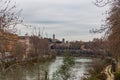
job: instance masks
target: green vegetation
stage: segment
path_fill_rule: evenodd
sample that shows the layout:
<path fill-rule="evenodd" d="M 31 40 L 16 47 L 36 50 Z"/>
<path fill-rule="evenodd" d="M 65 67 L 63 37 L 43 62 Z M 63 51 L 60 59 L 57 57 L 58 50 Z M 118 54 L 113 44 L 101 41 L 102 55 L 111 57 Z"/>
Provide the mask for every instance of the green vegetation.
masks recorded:
<path fill-rule="evenodd" d="M 107 77 L 105 73 L 103 73 L 104 70 L 106 66 L 110 64 L 111 60 L 112 59 L 108 58 L 104 60 L 99 59 L 101 60 L 95 60 L 97 61 L 93 62 L 92 66 L 91 64 L 92 69 L 88 70 L 88 72 L 90 75 L 91 76 L 85 77 L 84 76 L 83 80 L 106 80 Z M 98 62 L 99 62 L 99 63 L 98 64 Z"/>
<path fill-rule="evenodd" d="M 63 65 L 61 65 L 61 66 L 53 75 L 53 80 L 74 80 L 75 76 L 74 75 L 74 70 L 73 72 L 72 68 L 75 64 L 75 58 L 71 56 L 70 55 L 70 54 L 66 52 L 63 59 Z"/>
<path fill-rule="evenodd" d="M 120 80 L 120 71 L 119 71 L 115 73 L 115 80 Z"/>

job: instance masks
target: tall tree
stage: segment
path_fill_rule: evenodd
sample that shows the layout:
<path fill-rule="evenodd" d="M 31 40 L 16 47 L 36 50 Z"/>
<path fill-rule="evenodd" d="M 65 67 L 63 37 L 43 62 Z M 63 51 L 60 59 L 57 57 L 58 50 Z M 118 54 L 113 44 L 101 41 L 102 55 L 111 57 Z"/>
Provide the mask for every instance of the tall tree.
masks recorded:
<path fill-rule="evenodd" d="M 0 52 L 2 56 L 1 62 L 2 61 L 4 65 L 5 60 L 4 62 L 5 56 L 5 52 L 7 52 L 7 47 L 9 44 L 10 38 L 10 34 L 16 32 L 15 26 L 23 21 L 20 19 L 20 11 L 22 10 L 18 11 L 17 10 L 15 4 L 10 0 L 0 0 Z M 4 71 L 4 68 L 3 69 Z"/>
<path fill-rule="evenodd" d="M 13 4 L 11 0 L 0 0 L 0 47 L 1 47 L 0 51 L 2 54 L 5 50 L 6 52 L 6 47 L 8 44 L 8 43 L 10 36 L 9 37 L 10 34 L 15 32 L 16 31 L 15 26 L 18 24 L 22 22 L 22 20 L 20 18 L 20 11 L 22 10 L 18 11 L 17 10 L 15 4 Z"/>
<path fill-rule="evenodd" d="M 22 20 L 20 18 L 20 14 L 21 10 L 17 11 L 16 5 L 11 2 L 13 1 L 9 0 L 0 0 L 0 32 L 4 31 L 5 33 L 5 31 L 10 32 L 14 32 L 15 31 L 15 27 L 17 24 L 22 22 Z"/>
<path fill-rule="evenodd" d="M 120 0 L 96 0 L 96 4 L 95 2 L 96 5 L 101 7 L 102 5 L 102 7 L 108 4 L 108 3 L 112 4 L 109 6 L 111 6 L 109 12 L 107 13 L 108 17 L 106 19 L 106 25 L 102 26 L 99 30 L 93 30 L 93 32 L 101 32 L 106 31 L 108 42 L 109 40 L 109 47 L 110 51 L 112 54 L 114 58 L 119 59 L 120 55 Z"/>

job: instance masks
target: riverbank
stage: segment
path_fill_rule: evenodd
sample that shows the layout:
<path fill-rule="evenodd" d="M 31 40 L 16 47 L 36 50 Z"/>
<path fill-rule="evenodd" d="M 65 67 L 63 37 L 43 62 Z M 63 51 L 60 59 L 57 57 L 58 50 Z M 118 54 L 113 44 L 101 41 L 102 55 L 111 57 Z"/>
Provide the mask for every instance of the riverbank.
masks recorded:
<path fill-rule="evenodd" d="M 92 69 L 88 70 L 89 76 L 87 77 L 83 77 L 83 80 L 107 80 L 107 78 L 108 78 L 110 74 L 109 74 L 111 71 L 110 72 L 111 68 L 109 65 L 111 64 L 111 58 L 106 58 L 104 59 L 99 59 L 93 62 L 93 63 L 92 67 L 91 65 Z M 107 72 L 106 73 L 106 71 L 107 71 Z"/>
<path fill-rule="evenodd" d="M 34 58 L 32 57 L 24 59 L 18 59 L 20 60 L 16 59 L 6 60 L 1 61 L 0 68 L 2 71 L 3 69 L 3 72 L 11 68 L 12 67 L 13 67 L 17 65 L 21 65 L 34 64 L 41 63 L 53 60 L 57 57 L 54 55 L 45 55 L 47 56 L 43 55 L 45 56 L 35 57 Z"/>

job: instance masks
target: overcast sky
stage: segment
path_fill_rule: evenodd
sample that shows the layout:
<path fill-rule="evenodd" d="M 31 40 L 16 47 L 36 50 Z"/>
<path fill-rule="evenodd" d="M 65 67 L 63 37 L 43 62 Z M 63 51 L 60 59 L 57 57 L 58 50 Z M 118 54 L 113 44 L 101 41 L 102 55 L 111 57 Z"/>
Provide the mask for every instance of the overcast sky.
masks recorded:
<path fill-rule="evenodd" d="M 102 23 L 104 23 L 101 21 L 105 19 L 105 15 L 104 14 L 105 12 L 108 8 L 108 6 L 102 8 L 98 7 L 97 7 L 92 3 L 96 0 L 15 0 L 16 4 L 17 2 L 17 6 L 19 9 L 23 9 L 21 17 L 22 16 L 24 19 L 24 23 L 27 24 L 31 24 L 41 28 L 41 31 L 45 26 L 44 33 L 48 33 L 47 34 L 47 36 L 51 38 L 54 33 L 56 36 L 56 38 L 60 39 L 65 38 L 65 39 L 70 41 L 73 40 L 82 40 L 87 41 L 92 40 L 93 37 L 100 37 L 100 34 L 98 34 L 94 35 L 89 33 L 89 30 L 93 28 L 99 28 Z M 31 28 L 27 28 L 21 25 L 18 26 L 22 26 L 18 28 L 21 30 L 21 35 L 23 35 L 26 33 L 30 34 L 32 31 L 32 29 Z M 45 34 L 43 35 L 46 36 Z"/>

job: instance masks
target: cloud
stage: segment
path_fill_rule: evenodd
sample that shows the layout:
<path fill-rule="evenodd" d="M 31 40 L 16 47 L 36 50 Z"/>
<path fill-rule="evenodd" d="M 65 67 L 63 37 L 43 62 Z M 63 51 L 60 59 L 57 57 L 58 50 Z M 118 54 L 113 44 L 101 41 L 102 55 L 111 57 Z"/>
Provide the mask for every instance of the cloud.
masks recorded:
<path fill-rule="evenodd" d="M 24 21 L 26 24 L 30 24 L 37 25 L 37 27 L 39 23 L 39 27 L 43 27 L 44 26 L 46 27 L 46 31 L 51 37 L 54 32 L 57 36 L 58 35 L 59 40 L 62 36 L 63 37 L 67 38 L 71 40 L 76 39 L 86 40 L 90 40 L 94 37 L 90 37 L 89 30 L 93 28 L 91 27 L 99 27 L 103 22 L 100 21 L 105 18 L 105 15 L 101 15 L 108 9 L 108 6 L 103 8 L 96 7 L 92 2 L 95 0 L 15 0 L 17 4 L 18 7 L 23 9 L 22 16 L 24 17 Z M 21 28 L 21 31 L 22 29 L 24 34 L 25 32 L 25 28 Z M 30 33 L 31 30 L 29 29 L 26 30 Z M 86 36 L 84 37 L 80 38 L 80 36 Z M 71 36 L 71 38 L 68 38 L 68 36 Z M 88 39 L 86 38 L 88 35 Z"/>
<path fill-rule="evenodd" d="M 62 21 L 57 21 L 47 20 L 49 21 L 45 20 L 43 21 L 41 20 L 39 21 L 32 21 L 32 23 L 43 24 L 63 24 L 68 22 Z"/>

